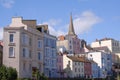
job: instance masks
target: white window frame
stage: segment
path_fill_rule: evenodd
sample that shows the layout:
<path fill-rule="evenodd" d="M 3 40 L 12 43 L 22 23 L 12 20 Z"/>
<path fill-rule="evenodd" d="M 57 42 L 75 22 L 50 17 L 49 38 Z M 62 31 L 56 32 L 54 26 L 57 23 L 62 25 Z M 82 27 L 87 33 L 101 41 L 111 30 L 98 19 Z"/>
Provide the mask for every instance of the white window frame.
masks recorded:
<path fill-rule="evenodd" d="M 9 47 L 9 57 L 11 58 L 15 57 L 15 54 L 14 47 Z M 11 52 L 11 50 L 12 50 L 12 51 Z"/>

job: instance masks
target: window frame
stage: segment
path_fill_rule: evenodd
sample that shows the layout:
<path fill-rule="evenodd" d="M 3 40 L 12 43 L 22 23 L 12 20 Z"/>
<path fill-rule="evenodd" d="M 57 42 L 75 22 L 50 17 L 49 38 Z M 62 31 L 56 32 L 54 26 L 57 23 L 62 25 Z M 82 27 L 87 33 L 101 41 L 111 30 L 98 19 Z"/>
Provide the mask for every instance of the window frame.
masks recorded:
<path fill-rule="evenodd" d="M 9 35 L 9 42 L 12 43 L 14 42 L 14 35 L 15 34 L 11 33 Z"/>
<path fill-rule="evenodd" d="M 26 49 L 24 47 L 22 50 L 22 56 L 25 57 L 26 57 Z"/>
<path fill-rule="evenodd" d="M 9 58 L 15 58 L 15 51 L 14 47 L 9 47 Z M 12 50 L 12 51 L 11 52 L 11 50 Z"/>
<path fill-rule="evenodd" d="M 38 45 L 37 46 L 38 48 L 42 48 L 42 40 L 38 40 Z"/>
<path fill-rule="evenodd" d="M 38 55 L 38 60 L 42 60 L 41 53 L 39 50 Z"/>

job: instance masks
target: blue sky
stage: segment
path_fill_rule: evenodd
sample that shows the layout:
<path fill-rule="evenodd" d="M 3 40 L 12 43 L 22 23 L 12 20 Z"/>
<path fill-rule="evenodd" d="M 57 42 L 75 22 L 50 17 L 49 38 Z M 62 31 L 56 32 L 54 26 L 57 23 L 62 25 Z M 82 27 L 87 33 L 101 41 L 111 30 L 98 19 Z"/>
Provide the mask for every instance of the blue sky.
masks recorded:
<path fill-rule="evenodd" d="M 35 19 L 37 20 L 37 24 L 42 24 L 46 23 L 49 25 L 50 33 L 57 36 L 63 34 L 67 34 L 70 16 L 71 12 L 72 12 L 73 19 L 75 31 L 78 36 L 80 39 L 84 39 L 89 43 L 90 43 L 96 39 L 100 39 L 106 37 L 113 38 L 117 40 L 120 40 L 120 0 L 0 0 L 0 39 L 4 38 L 2 36 L 3 28 L 11 23 L 11 18 L 14 16 L 22 16 L 24 20 L 25 19 Z"/>

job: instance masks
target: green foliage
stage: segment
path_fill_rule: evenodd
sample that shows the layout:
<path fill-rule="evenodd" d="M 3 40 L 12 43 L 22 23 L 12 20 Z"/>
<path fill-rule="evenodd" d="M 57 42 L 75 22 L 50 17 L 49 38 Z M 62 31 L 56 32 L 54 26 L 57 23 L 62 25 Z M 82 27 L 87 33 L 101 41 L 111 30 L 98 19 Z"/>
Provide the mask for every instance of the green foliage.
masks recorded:
<path fill-rule="evenodd" d="M 3 80 L 7 80 L 7 74 L 6 71 L 7 73 L 7 68 L 5 66 L 1 66 L 0 69 L 0 79 Z"/>
<path fill-rule="evenodd" d="M 34 79 L 39 80 L 48 80 L 48 78 L 43 74 L 39 74 L 41 73 L 37 70 L 34 72 L 32 72 L 32 75 Z"/>
<path fill-rule="evenodd" d="M 7 69 L 7 71 L 9 79 L 10 80 L 15 80 L 17 77 L 17 73 L 16 69 L 14 69 L 10 67 Z"/>
<path fill-rule="evenodd" d="M 18 78 L 20 79 L 16 79 L 19 80 L 32 80 L 29 78 Z"/>
<path fill-rule="evenodd" d="M 48 80 L 48 79 L 44 74 L 40 74 L 40 76 L 39 80 Z"/>
<path fill-rule="evenodd" d="M 0 67 L 0 80 L 16 80 L 17 78 L 17 73 L 16 69 L 14 69 L 10 67 L 5 67 L 4 65 Z"/>

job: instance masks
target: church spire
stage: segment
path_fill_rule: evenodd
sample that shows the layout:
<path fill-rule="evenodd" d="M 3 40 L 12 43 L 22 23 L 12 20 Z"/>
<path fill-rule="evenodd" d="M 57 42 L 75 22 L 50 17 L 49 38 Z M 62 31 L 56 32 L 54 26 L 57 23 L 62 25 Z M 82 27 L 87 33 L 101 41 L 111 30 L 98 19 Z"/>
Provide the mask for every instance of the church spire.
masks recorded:
<path fill-rule="evenodd" d="M 73 24 L 72 15 L 71 13 L 70 19 L 69 30 L 68 35 L 75 35 Z"/>

